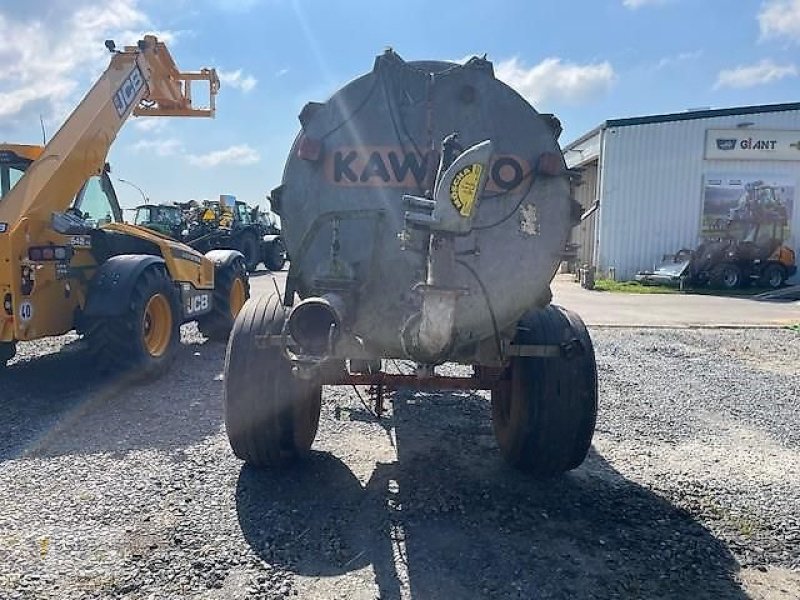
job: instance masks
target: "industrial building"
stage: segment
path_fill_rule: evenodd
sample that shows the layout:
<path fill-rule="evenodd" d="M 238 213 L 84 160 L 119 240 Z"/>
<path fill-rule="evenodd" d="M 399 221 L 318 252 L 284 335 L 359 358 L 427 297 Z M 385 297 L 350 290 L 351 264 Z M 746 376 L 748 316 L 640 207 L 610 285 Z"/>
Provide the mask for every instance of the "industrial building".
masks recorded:
<path fill-rule="evenodd" d="M 754 193 L 766 196 L 786 214 L 786 224 L 782 231 L 783 241 L 799 255 L 800 211 L 795 210 L 795 192 L 800 176 L 800 102 L 719 109 L 694 110 L 678 113 L 609 120 L 564 147 L 567 166 L 582 170 L 582 183 L 575 192 L 587 216 L 573 231 L 571 241 L 578 246 L 578 263 L 595 266 L 600 274 L 613 274 L 617 280 L 630 279 L 640 270 L 651 269 L 666 256 L 684 248 L 695 248 L 702 239 L 714 236 Z"/>

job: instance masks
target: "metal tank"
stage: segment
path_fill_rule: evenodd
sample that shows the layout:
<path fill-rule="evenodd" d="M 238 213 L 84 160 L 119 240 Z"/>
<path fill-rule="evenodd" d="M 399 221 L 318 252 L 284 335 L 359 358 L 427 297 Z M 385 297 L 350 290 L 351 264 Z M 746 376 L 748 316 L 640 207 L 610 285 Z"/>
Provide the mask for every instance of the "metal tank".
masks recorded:
<path fill-rule="evenodd" d="M 571 191 L 579 175 L 567 170 L 557 141 L 561 128 L 555 116 L 537 113 L 520 95 L 495 77 L 491 61 L 475 57 L 462 65 L 436 61 L 405 62 L 390 49 L 376 59 L 372 71 L 348 83 L 324 103 L 307 103 L 300 115 L 301 130 L 290 151 L 281 185 L 271 193 L 272 208 L 280 215 L 291 263 L 284 295 L 252 303 L 232 337 L 227 360 L 226 416 L 231 443 L 238 456 L 254 464 L 275 464 L 300 455 L 313 440 L 319 415 L 318 400 L 322 384 L 369 383 L 376 391 L 376 408 L 382 408 L 383 387 L 471 388 L 492 390 L 494 428 L 502 451 L 511 462 L 537 475 L 550 475 L 580 465 L 591 438 L 597 406 L 596 375 L 591 341 L 577 315 L 550 305 L 549 285 L 562 258 L 569 233 L 579 215 Z M 382 358 L 408 358 L 418 365 L 413 376 L 383 372 Z M 434 368 L 448 360 L 475 366 L 470 378 L 442 377 Z M 283 410 L 293 412 L 273 428 L 251 424 Z M 543 422 L 538 406 L 544 402 L 568 413 Z M 545 456 L 559 443 L 563 445 L 558 459 Z M 262 370 L 254 374 L 254 355 L 262 355 Z"/>

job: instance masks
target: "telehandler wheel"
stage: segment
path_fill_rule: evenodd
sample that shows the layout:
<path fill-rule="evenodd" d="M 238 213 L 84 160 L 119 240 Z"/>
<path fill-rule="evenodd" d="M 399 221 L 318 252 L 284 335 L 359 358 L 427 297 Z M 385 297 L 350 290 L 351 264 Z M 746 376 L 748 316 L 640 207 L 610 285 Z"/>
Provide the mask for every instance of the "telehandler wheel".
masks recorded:
<path fill-rule="evenodd" d="M 241 258 L 237 258 L 227 265 L 221 266 L 215 270 L 215 286 L 213 294 L 213 308 L 212 312 L 199 318 L 197 324 L 200 331 L 210 340 L 225 342 L 228 338 L 236 318 L 250 296 L 250 286 L 245 263 Z"/>
<path fill-rule="evenodd" d="M 240 236 L 237 246 L 239 251 L 243 254 L 247 270 L 252 272 L 255 271 L 262 259 L 259 250 L 259 241 L 256 235 L 251 231 L 244 231 Z"/>
<path fill-rule="evenodd" d="M 769 263 L 764 269 L 759 280 L 759 284 L 763 287 L 767 287 L 773 289 L 778 289 L 782 287 L 787 279 L 787 275 L 785 267 L 783 265 L 776 263 Z"/>
<path fill-rule="evenodd" d="M 0 342 L 0 371 L 6 367 L 7 362 L 11 360 L 15 356 L 16 352 L 16 342 Z"/>
<path fill-rule="evenodd" d="M 174 361 L 180 342 L 181 311 L 175 288 L 163 265 L 151 265 L 143 271 L 136 282 L 124 312 L 120 316 L 90 318 L 86 324 L 85 333 L 89 348 L 101 369 L 126 371 L 138 378 L 151 378 L 161 376 Z"/>
<path fill-rule="evenodd" d="M 280 271 L 284 268 L 286 261 L 286 252 L 282 242 L 279 239 L 267 244 L 264 249 L 263 255 L 263 261 L 268 270 L 273 271 Z"/>
<path fill-rule="evenodd" d="M 560 345 L 565 350 L 560 357 L 513 357 L 504 375 L 504 384 L 492 391 L 492 418 L 495 435 L 502 454 L 514 466 L 538 478 L 548 478 L 578 467 L 584 460 L 590 446 L 595 426 L 598 403 L 597 373 L 592 341 L 579 316 L 559 306 L 551 305 L 529 313 L 518 323 L 515 344 Z"/>
<path fill-rule="evenodd" d="M 719 289 L 733 290 L 743 285 L 743 277 L 741 269 L 734 263 L 725 262 L 717 265 L 712 268 L 709 279 L 712 286 Z"/>
<path fill-rule="evenodd" d="M 286 358 L 280 345 L 272 343 L 268 336 L 280 336 L 287 313 L 277 293 L 249 300 L 237 318 L 228 343 L 224 375 L 225 384 L 224 391 L 225 425 L 230 443 L 235 455 L 249 464 L 257 467 L 282 466 L 289 463 L 308 452 L 316 435 L 320 416 L 322 387 L 319 382 L 302 380 L 293 375 L 290 361 Z"/>

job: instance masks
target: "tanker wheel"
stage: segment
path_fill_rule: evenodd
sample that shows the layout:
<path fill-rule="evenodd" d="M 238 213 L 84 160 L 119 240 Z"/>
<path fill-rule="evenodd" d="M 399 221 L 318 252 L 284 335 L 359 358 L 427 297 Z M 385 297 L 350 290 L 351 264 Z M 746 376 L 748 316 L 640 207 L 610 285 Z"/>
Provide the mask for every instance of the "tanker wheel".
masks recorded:
<path fill-rule="evenodd" d="M 280 271 L 284 268 L 286 261 L 286 252 L 282 242 L 279 239 L 265 245 L 264 254 L 264 265 L 271 271 Z"/>
<path fill-rule="evenodd" d="M 0 370 L 4 369 L 9 361 L 16 355 L 16 346 L 15 342 L 0 342 Z"/>
<path fill-rule="evenodd" d="M 307 453 L 315 438 L 320 418 L 322 385 L 318 382 L 302 380 L 293 375 L 290 361 L 286 358 L 280 345 L 271 343 L 269 336 L 280 336 L 287 314 L 277 293 L 249 300 L 236 319 L 228 344 L 224 375 L 225 384 L 224 391 L 225 424 L 230 444 L 235 455 L 249 464 L 258 467 L 283 466 Z"/>
<path fill-rule="evenodd" d="M 743 277 L 742 270 L 734 263 L 725 262 L 717 265 L 712 269 L 709 277 L 711 285 L 716 288 L 728 290 L 732 290 L 741 286 L 743 282 Z"/>
<path fill-rule="evenodd" d="M 237 258 L 228 264 L 215 269 L 215 285 L 213 293 L 213 307 L 212 312 L 199 318 L 197 322 L 198 328 L 206 337 L 214 341 L 227 341 L 235 320 L 250 295 L 250 285 L 244 260 Z"/>
<path fill-rule="evenodd" d="M 564 350 L 560 357 L 514 357 L 504 374 L 502 384 L 492 391 L 492 420 L 496 439 L 503 455 L 510 464 L 538 478 L 548 478 L 578 467 L 584 460 L 590 446 L 595 426 L 598 403 L 597 373 L 592 341 L 579 315 L 558 306 L 551 305 L 529 313 L 518 323 L 515 344 L 560 345 Z"/>
<path fill-rule="evenodd" d="M 145 269 L 136 281 L 128 303 L 121 314 L 117 316 L 89 318 L 83 330 L 96 364 L 103 370 L 125 371 L 138 378 L 152 378 L 161 376 L 170 366 L 175 359 L 180 342 L 181 311 L 175 288 L 163 265 L 155 265 Z"/>
<path fill-rule="evenodd" d="M 772 289 L 778 289 L 782 287 L 787 279 L 787 275 L 785 267 L 783 265 L 775 263 L 769 263 L 764 269 L 759 279 L 759 283 L 762 287 L 766 287 Z"/>
<path fill-rule="evenodd" d="M 261 261 L 261 257 L 259 253 L 259 246 L 257 236 L 251 231 L 245 231 L 240 236 L 238 244 L 239 251 L 243 254 L 246 267 L 248 271 L 255 271 L 258 265 Z"/>

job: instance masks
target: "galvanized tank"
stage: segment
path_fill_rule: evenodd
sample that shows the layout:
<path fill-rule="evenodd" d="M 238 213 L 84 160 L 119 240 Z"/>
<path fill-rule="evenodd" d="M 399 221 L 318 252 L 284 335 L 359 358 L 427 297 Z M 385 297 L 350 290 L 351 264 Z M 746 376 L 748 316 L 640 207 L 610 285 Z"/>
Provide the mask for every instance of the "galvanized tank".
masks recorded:
<path fill-rule="evenodd" d="M 406 357 L 401 332 L 422 304 L 415 286 L 426 279 L 428 234 L 406 226 L 404 194 L 423 196 L 431 190 L 443 139 L 455 131 L 463 148 L 490 139 L 493 149 L 487 183 L 468 234 L 455 236 L 456 260 L 451 283 L 464 291 L 457 299 L 453 340 L 447 359 L 475 362 L 475 349 L 479 342 L 495 342 L 512 335 L 517 322 L 528 309 L 549 302 L 548 287 L 559 264 L 574 217 L 569 178 L 557 141 L 560 128 L 553 116 L 539 114 L 516 92 L 496 78 L 490 61 L 475 57 L 463 65 L 435 61 L 406 62 L 390 50 L 376 58 L 373 70 L 345 85 L 325 103 L 309 103 L 300 114 L 302 128 L 286 162 L 282 186 L 273 192 L 273 206 L 281 217 L 286 246 L 291 259 L 288 288 L 302 298 L 342 292 L 346 303 L 347 329 L 371 356 Z"/>

